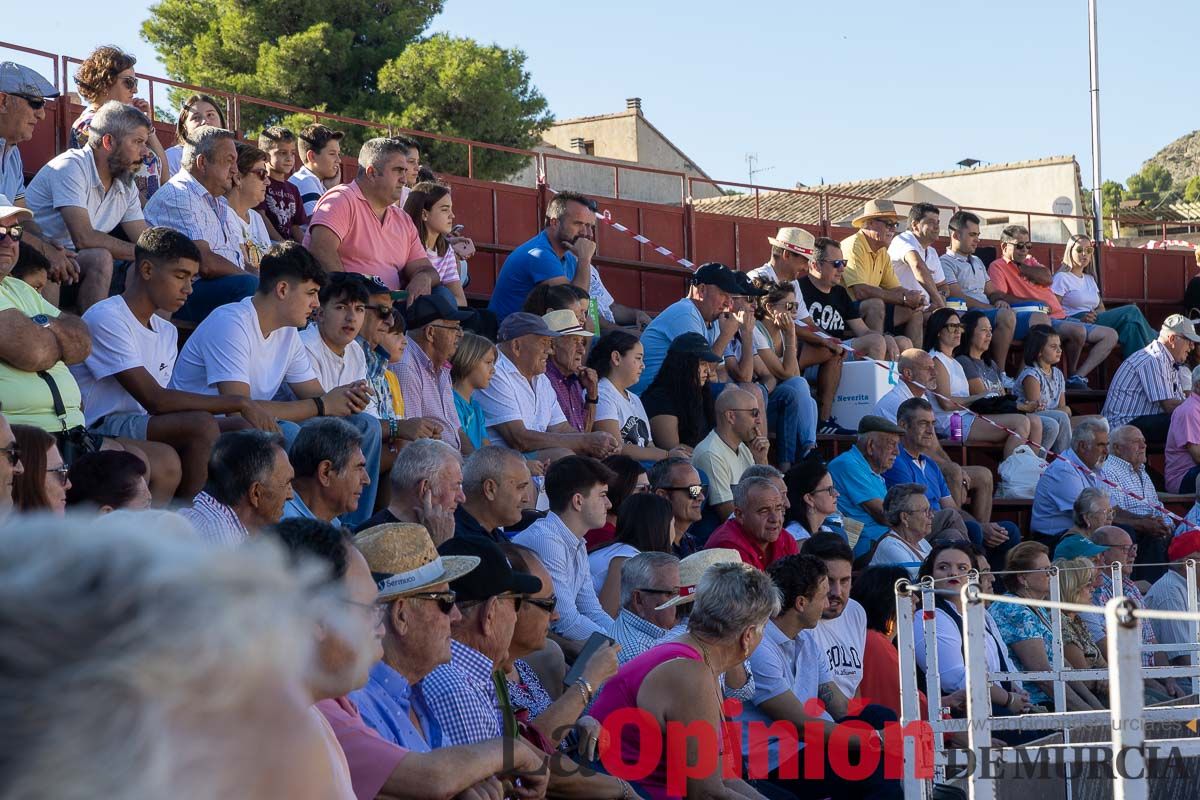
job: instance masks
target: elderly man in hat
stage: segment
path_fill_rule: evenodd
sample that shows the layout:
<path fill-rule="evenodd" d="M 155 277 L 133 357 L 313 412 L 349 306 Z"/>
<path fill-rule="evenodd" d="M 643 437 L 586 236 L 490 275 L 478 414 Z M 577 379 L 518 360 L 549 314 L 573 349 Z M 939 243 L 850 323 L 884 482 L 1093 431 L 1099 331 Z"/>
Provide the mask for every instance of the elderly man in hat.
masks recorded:
<path fill-rule="evenodd" d="M 1142 431 L 1148 443 L 1164 443 L 1167 437 L 1172 412 L 1184 402 L 1187 387 L 1182 385 L 1179 367 L 1186 364 L 1189 355 L 1200 340 L 1193 322 L 1183 315 L 1173 314 L 1163 322 L 1158 338 L 1142 349 L 1128 356 L 1122 363 L 1112 378 L 1102 411 L 1103 415 L 1113 427 L 1130 424 Z"/>
<path fill-rule="evenodd" d="M 455 448 L 472 449 L 469 440 L 461 432 L 461 424 L 455 406 L 449 362 L 463 336 L 461 323 L 473 317 L 474 313 L 468 309 L 461 309 L 441 292 L 416 298 L 408 307 L 406 315 L 408 343 L 395 370 L 401 387 L 407 416 L 431 418 L 441 423 L 441 438 Z"/>
<path fill-rule="evenodd" d="M 525 454 L 531 461 L 554 460 L 573 453 L 603 458 L 618 451 L 620 443 L 607 432 L 577 432 L 567 421 L 545 371 L 553 339 L 564 335 L 549 327 L 543 318 L 524 312 L 517 312 L 506 317 L 498 332 L 499 352 L 490 386 L 475 395 L 484 411 L 490 441 L 499 442 Z"/>
<path fill-rule="evenodd" d="M 872 543 L 887 533 L 889 525 L 882 503 L 888 489 L 883 474 L 890 469 L 896 459 L 904 429 L 882 417 L 867 414 L 859 421 L 858 439 L 854 447 L 834 458 L 827 466 L 839 493 L 837 505 L 845 520 L 847 533 L 857 556 L 865 555 Z"/>
<path fill-rule="evenodd" d="M 1161 611 L 1188 612 L 1191 608 L 1186 576 L 1188 560 L 1200 560 L 1200 530 L 1190 530 L 1172 539 L 1167 555 L 1171 563 L 1170 567 L 1151 587 L 1145 595 L 1145 603 L 1148 608 Z M 1187 621 L 1152 619 L 1151 625 L 1159 644 L 1191 644 L 1196 641 L 1191 624 Z M 1164 654 L 1172 666 L 1182 666 L 1190 664 L 1191 650 L 1168 651 Z M 1186 693 L 1190 691 L 1190 679 L 1180 679 Z"/>
<path fill-rule="evenodd" d="M 925 294 L 917 290 L 905 288 L 896 274 L 888 250 L 901 219 L 890 200 L 873 200 L 866 203 L 862 212 L 851 223 L 859 231 L 841 242 L 841 248 L 848 262 L 843 278 L 849 293 L 859 302 L 873 298 L 882 301 L 883 308 L 874 303 L 861 310 L 864 321 L 873 330 L 882 334 L 903 325 L 903 332 L 912 342 L 920 342 L 924 315 L 918 313 L 926 304 Z"/>
<path fill-rule="evenodd" d="M 599 379 L 595 370 L 586 366 L 588 345 L 593 333 L 582 326 L 579 317 L 568 308 L 548 312 L 542 316 L 548 327 L 560 335 L 552 339 L 551 354 L 547 361 L 545 374 L 553 388 L 562 412 L 573 429 L 580 432 L 592 432 L 599 400 Z"/>

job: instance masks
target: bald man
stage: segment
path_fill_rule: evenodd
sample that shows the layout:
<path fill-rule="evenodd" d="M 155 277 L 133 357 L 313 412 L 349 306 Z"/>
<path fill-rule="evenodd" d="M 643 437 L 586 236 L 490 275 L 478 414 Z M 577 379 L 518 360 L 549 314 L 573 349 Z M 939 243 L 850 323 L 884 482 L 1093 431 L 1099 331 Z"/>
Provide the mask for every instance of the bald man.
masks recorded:
<path fill-rule="evenodd" d="M 703 470 L 709 477 L 707 500 L 717 519 L 725 520 L 733 510 L 733 487 L 741 478 L 743 471 L 754 464 L 767 464 L 769 443 L 766 434 L 766 427 L 760 404 L 752 393 L 731 384 L 718 397 L 715 404 L 716 419 L 714 429 L 694 449 L 692 463 L 699 470 Z"/>

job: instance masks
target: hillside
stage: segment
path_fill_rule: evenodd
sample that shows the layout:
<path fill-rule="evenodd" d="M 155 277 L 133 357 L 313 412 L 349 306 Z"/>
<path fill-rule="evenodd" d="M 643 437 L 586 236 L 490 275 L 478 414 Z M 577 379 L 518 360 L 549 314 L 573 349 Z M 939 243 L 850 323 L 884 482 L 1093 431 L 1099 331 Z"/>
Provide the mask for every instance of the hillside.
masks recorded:
<path fill-rule="evenodd" d="M 1145 163 L 1146 165 L 1159 164 L 1166 168 L 1172 175 L 1173 185 L 1181 189 L 1193 177 L 1200 174 L 1200 131 L 1195 131 L 1180 137 L 1163 148 Z"/>

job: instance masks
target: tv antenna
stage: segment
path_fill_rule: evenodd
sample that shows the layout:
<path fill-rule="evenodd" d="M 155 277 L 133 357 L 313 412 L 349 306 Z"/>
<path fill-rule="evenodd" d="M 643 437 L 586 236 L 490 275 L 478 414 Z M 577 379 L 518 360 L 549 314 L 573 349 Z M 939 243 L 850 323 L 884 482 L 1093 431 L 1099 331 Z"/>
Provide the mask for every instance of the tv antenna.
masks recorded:
<path fill-rule="evenodd" d="M 764 167 L 758 167 L 759 159 L 757 154 L 747 153 L 745 159 L 747 164 L 748 174 L 748 182 L 752 184 L 755 182 L 755 175 L 772 170 L 776 167 L 772 166 Z"/>

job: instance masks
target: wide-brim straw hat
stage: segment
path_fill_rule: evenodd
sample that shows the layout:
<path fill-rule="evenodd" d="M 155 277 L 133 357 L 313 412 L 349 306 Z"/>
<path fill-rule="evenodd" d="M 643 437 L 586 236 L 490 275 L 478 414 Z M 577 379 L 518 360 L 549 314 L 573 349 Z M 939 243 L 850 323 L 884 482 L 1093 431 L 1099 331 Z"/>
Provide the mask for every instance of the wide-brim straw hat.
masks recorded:
<path fill-rule="evenodd" d="M 870 200 L 865 203 L 861 214 L 850 222 L 854 228 L 861 228 L 863 224 L 873 219 L 887 219 L 899 222 L 903 217 L 897 213 L 893 202 L 889 200 Z"/>
<path fill-rule="evenodd" d="M 438 553 L 426 528 L 416 523 L 386 523 L 362 531 L 354 537 L 354 544 L 366 559 L 379 592 L 379 601 L 410 594 L 432 586 L 453 581 L 472 571 L 480 564 L 480 558 L 473 556 L 443 556 Z"/>
<path fill-rule="evenodd" d="M 727 563 L 741 563 L 742 559 L 738 551 L 728 548 L 713 548 L 699 551 L 682 559 L 679 564 L 680 572 L 680 593 L 655 609 L 662 610 L 694 601 L 696 588 L 703 574 L 709 567 Z"/>
<path fill-rule="evenodd" d="M 775 237 L 767 236 L 770 245 L 805 257 L 814 260 L 816 256 L 815 237 L 809 232 L 799 227 L 785 227 L 779 229 Z"/>

